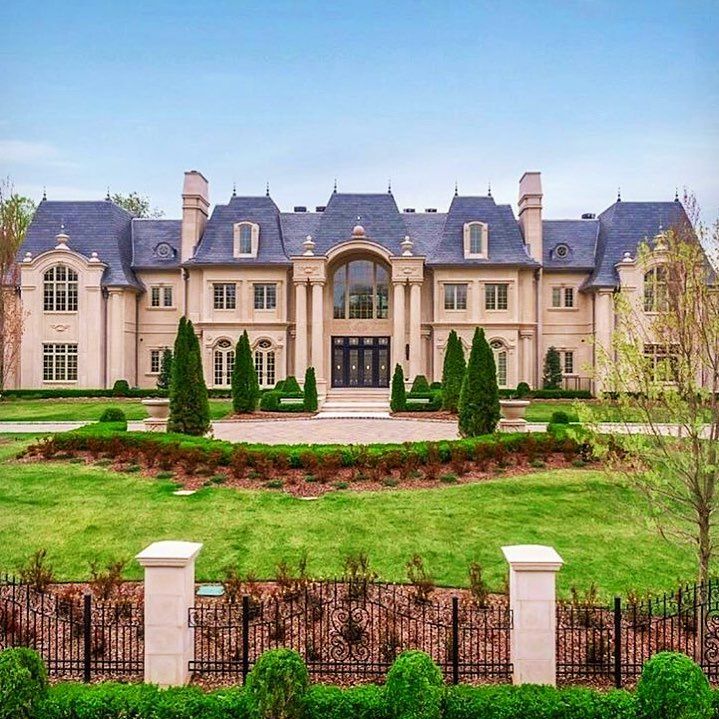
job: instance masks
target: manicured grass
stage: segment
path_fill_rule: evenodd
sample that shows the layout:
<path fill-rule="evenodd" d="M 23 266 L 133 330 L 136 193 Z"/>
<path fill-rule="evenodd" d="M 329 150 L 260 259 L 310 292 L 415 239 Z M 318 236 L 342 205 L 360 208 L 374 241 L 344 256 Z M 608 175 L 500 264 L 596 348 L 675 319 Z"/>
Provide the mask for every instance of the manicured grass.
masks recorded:
<path fill-rule="evenodd" d="M 363 549 L 383 579 L 404 581 L 406 560 L 415 552 L 422 554 L 439 584 L 466 585 L 468 562 L 480 560 L 493 589 L 502 589 L 506 570 L 500 546 L 508 544 L 535 543 L 554 545 L 567 563 L 559 576 L 559 589 L 565 596 L 572 584 L 584 588 L 596 581 L 604 597 L 632 588 L 656 591 L 673 588 L 679 578 L 692 578 L 695 568 L 689 550 L 666 543 L 646 521 L 643 502 L 630 487 L 598 470 L 543 471 L 532 475 L 430 490 L 365 492 L 338 491 L 309 502 L 274 491 L 240 491 L 212 485 L 189 497 L 173 497 L 173 482 L 87 466 L 57 462 L 20 463 L 12 458 L 26 440 L 5 440 L 0 446 L 0 543 L 3 549 L 0 570 L 13 570 L 37 548 L 46 547 L 60 579 L 85 579 L 91 559 L 130 558 L 152 541 L 171 538 L 204 542 L 197 566 L 199 579 L 221 579 L 223 567 L 231 563 L 264 577 L 272 577 L 277 560 L 296 560 L 304 549 L 308 551 L 310 571 L 317 576 L 341 576 L 343 555 Z M 131 577 L 140 577 L 140 569 L 134 562 L 130 570 Z"/>
<path fill-rule="evenodd" d="M 128 420 L 141 420 L 149 416 L 139 399 L 117 398 L 79 399 L 8 399 L 0 401 L 0 421 L 96 421 L 107 407 L 119 407 L 124 411 Z M 225 416 L 231 411 L 231 399 L 210 399 L 211 418 L 218 419 Z"/>

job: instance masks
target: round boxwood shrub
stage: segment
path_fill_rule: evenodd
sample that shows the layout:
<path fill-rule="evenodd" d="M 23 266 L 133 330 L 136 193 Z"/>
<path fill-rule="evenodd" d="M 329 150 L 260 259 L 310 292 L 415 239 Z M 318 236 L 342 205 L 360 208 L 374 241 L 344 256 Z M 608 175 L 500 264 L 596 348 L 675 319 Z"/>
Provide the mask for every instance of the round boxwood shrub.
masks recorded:
<path fill-rule="evenodd" d="M 296 651 L 288 649 L 275 649 L 263 653 L 247 677 L 246 685 L 249 699 L 250 715 L 255 719 L 299 719 L 304 716 L 304 701 L 309 683 L 307 669 L 301 657 Z"/>
<path fill-rule="evenodd" d="M 526 397 L 531 393 L 531 389 L 528 383 L 524 382 L 520 382 L 517 386 L 515 393 L 515 396 L 519 399 Z"/>
<path fill-rule="evenodd" d="M 47 692 L 47 677 L 45 668 L 37 652 L 26 648 L 12 648 L 0 652 L 0 719 L 25 719 L 34 715 L 36 706 L 45 696 Z"/>
<path fill-rule="evenodd" d="M 644 665 L 636 692 L 638 715 L 641 719 L 708 719 L 712 718 L 712 694 L 707 680 L 699 666 L 685 654 L 671 652 L 660 652 L 647 661 Z"/>
<path fill-rule="evenodd" d="M 126 422 L 126 417 L 124 412 L 120 408 L 114 407 L 107 407 L 103 412 L 100 417 L 99 422 L 107 423 L 108 422 Z"/>
<path fill-rule="evenodd" d="M 120 397 L 124 397 L 129 396 L 130 392 L 130 388 L 129 384 L 127 380 L 121 379 L 117 379 L 113 385 L 112 392 L 113 396 Z"/>
<path fill-rule="evenodd" d="M 386 686 L 387 705 L 392 719 L 439 719 L 441 715 L 441 703 L 443 691 L 443 680 L 441 670 L 425 652 L 410 650 L 401 653 L 394 662 L 387 675 Z"/>
<path fill-rule="evenodd" d="M 562 411 L 554 411 L 551 416 L 550 423 L 553 424 L 569 424 L 569 416 L 566 412 Z"/>
<path fill-rule="evenodd" d="M 428 381 L 424 375 L 417 375 L 414 380 L 411 389 L 411 393 L 425 393 L 430 391 L 430 387 Z"/>

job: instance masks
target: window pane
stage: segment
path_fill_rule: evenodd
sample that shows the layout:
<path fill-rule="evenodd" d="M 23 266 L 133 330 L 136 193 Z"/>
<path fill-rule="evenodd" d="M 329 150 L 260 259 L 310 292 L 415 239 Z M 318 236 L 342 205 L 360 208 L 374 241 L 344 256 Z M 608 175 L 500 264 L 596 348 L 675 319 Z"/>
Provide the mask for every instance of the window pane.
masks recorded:
<path fill-rule="evenodd" d="M 214 385 L 221 385 L 223 376 L 223 353 L 219 351 L 215 351 L 214 356 Z"/>
<path fill-rule="evenodd" d="M 164 307 L 171 307 L 173 303 L 172 294 L 172 287 L 164 287 Z"/>
<path fill-rule="evenodd" d="M 274 386 L 275 382 L 275 353 L 272 351 L 266 353 L 266 378 L 265 376 L 267 386 Z"/>
<path fill-rule="evenodd" d="M 155 307 L 159 307 L 160 303 L 160 287 L 151 287 L 151 306 Z"/>
<path fill-rule="evenodd" d="M 225 384 L 229 386 L 232 382 L 232 374 L 234 369 L 234 365 L 235 355 L 234 350 L 231 350 L 226 353 L 226 363 L 225 380 Z"/>
<path fill-rule="evenodd" d="M 496 286 L 492 284 L 486 284 L 485 287 L 485 309 L 490 310 L 496 310 Z"/>
<path fill-rule="evenodd" d="M 239 250 L 241 254 L 251 254 L 252 250 L 252 245 L 251 241 L 252 235 L 252 228 L 248 225 L 241 225 L 239 233 L 240 239 L 239 246 L 240 244 Z"/>
<path fill-rule="evenodd" d="M 213 305 L 214 309 L 224 309 L 224 286 L 219 284 L 213 284 Z"/>
<path fill-rule="evenodd" d="M 347 266 L 342 266 L 334 273 L 333 288 L 333 317 L 336 319 L 345 319 L 346 315 L 345 309 L 346 287 L 346 276 Z"/>
<path fill-rule="evenodd" d="M 556 308 L 561 307 L 561 288 L 555 287 L 552 290 L 552 307 Z"/>
<path fill-rule="evenodd" d="M 229 284 L 225 285 L 225 309 L 236 309 L 236 286 L 233 282 Z"/>
<path fill-rule="evenodd" d="M 570 308 L 574 306 L 574 302 L 573 301 L 574 297 L 574 293 L 573 288 L 564 288 L 564 298 L 565 306 Z"/>
<path fill-rule="evenodd" d="M 271 310 L 276 308 L 276 285 L 272 284 L 265 285 L 265 309 Z"/>
<path fill-rule="evenodd" d="M 499 386 L 506 386 L 507 382 L 507 352 L 503 350 L 496 353 L 495 357 L 496 361 L 497 375 L 497 381 Z"/>
<path fill-rule="evenodd" d="M 455 303 L 455 288 L 453 285 L 445 284 L 444 287 L 444 306 L 445 310 L 453 310 Z"/>
<path fill-rule="evenodd" d="M 482 230 L 481 226 L 475 224 L 470 226 L 470 254 L 480 254 L 482 251 Z"/>
<path fill-rule="evenodd" d="M 349 319 L 371 319 L 373 315 L 373 298 L 374 266 L 372 262 L 363 260 L 350 262 L 348 266 L 349 282 Z"/>
<path fill-rule="evenodd" d="M 259 310 L 265 309 L 265 300 L 264 285 L 258 284 L 254 284 L 254 309 Z"/>
<path fill-rule="evenodd" d="M 466 310 L 467 306 L 467 284 L 460 284 L 456 286 L 456 309 L 461 310 Z"/>
<path fill-rule="evenodd" d="M 263 371 L 264 365 L 264 355 L 261 351 L 256 351 L 254 356 L 255 364 L 255 368 L 257 375 L 258 379 L 258 383 L 262 386 L 265 384 L 264 379 L 264 375 Z"/>
<path fill-rule="evenodd" d="M 568 351 L 564 353 L 564 374 L 574 374 L 573 352 L 572 351 Z"/>
<path fill-rule="evenodd" d="M 380 265 L 376 265 L 376 317 L 379 319 L 385 319 L 388 317 L 389 289 L 388 274 L 385 268 Z"/>

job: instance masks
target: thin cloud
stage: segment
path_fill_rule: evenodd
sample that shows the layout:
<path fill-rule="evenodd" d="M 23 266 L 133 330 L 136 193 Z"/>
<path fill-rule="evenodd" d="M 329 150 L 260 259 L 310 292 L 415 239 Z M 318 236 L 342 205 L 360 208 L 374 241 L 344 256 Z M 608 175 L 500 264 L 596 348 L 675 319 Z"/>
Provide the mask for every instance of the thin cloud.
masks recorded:
<path fill-rule="evenodd" d="M 12 139 L 0 139 L 0 163 L 19 165 L 38 165 L 68 168 L 77 167 L 77 163 L 64 158 L 57 148 L 47 143 Z"/>

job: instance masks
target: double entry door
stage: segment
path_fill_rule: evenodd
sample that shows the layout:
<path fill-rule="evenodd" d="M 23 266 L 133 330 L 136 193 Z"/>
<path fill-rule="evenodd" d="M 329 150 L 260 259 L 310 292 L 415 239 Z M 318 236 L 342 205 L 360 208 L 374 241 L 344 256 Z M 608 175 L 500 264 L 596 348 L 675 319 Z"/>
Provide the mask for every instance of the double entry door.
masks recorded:
<path fill-rule="evenodd" d="M 390 353 L 390 337 L 338 337 L 334 336 L 332 340 L 332 387 L 388 387 L 390 379 L 389 369 Z"/>

